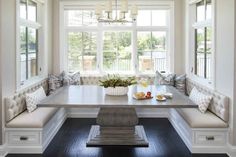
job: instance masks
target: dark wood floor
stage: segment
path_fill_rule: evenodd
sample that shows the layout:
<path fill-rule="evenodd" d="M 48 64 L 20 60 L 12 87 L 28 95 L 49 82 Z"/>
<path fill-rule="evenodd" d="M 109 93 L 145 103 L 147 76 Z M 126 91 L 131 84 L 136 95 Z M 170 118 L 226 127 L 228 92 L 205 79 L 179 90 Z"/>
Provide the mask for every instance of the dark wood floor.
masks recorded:
<path fill-rule="evenodd" d="M 7 157 L 228 157 L 227 155 L 221 154 L 191 154 L 168 120 L 169 119 L 161 118 L 155 119 L 140 119 L 140 124 L 144 125 L 145 130 L 150 144 L 148 148 L 138 148 L 116 147 L 94 148 L 89 147 L 88 149 L 85 145 L 91 125 L 95 123 L 95 119 L 67 119 L 59 131 L 49 145 L 43 154 L 37 155 L 24 155 L 8 154 Z"/>

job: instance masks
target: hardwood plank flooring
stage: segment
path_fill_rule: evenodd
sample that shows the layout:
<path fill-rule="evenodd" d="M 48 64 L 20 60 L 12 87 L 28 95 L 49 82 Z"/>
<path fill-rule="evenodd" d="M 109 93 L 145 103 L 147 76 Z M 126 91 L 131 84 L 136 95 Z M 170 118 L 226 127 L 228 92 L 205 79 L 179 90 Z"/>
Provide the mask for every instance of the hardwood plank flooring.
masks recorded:
<path fill-rule="evenodd" d="M 149 148 L 116 147 L 104 147 L 102 148 L 86 147 L 86 143 L 89 132 L 91 125 L 95 124 L 95 119 L 88 119 L 68 118 L 65 122 L 61 128 L 51 142 L 43 154 L 8 154 L 7 157 L 229 157 L 225 154 L 192 154 L 188 149 L 168 120 L 169 119 L 163 118 L 148 118 L 140 119 L 140 124 L 144 126 L 149 143 Z"/>

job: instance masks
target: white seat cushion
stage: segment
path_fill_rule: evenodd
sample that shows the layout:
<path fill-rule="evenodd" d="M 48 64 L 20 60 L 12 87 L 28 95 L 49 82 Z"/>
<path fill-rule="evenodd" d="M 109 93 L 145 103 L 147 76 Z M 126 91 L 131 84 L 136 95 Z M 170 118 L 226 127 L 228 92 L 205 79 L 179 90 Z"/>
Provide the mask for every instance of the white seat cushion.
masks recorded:
<path fill-rule="evenodd" d="M 228 124 L 226 123 L 221 119 L 211 112 L 207 110 L 205 113 L 201 113 L 198 109 L 194 108 L 183 108 L 181 109 L 176 109 L 178 113 L 182 116 L 192 129 L 193 128 L 227 128 L 228 126 Z"/>
<path fill-rule="evenodd" d="M 42 128 L 51 118 L 56 112 L 59 109 L 57 108 L 52 108 L 47 107 L 43 108 L 38 108 L 33 112 L 29 113 L 28 111 L 25 111 L 16 117 L 6 124 L 6 127 L 13 128 Z"/>

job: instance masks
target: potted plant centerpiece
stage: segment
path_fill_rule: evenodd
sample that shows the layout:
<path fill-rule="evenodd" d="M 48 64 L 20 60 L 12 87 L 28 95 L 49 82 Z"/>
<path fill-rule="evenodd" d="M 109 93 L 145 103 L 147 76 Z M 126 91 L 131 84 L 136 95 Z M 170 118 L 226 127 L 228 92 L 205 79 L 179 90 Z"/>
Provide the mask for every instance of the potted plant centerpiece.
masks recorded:
<path fill-rule="evenodd" d="M 99 80 L 100 84 L 101 87 L 102 85 L 105 89 L 105 93 L 108 95 L 118 96 L 122 95 L 126 95 L 128 92 L 128 86 L 133 85 L 137 83 L 135 77 L 122 78 L 118 75 L 108 75 L 108 76 L 103 79 L 104 80 Z"/>

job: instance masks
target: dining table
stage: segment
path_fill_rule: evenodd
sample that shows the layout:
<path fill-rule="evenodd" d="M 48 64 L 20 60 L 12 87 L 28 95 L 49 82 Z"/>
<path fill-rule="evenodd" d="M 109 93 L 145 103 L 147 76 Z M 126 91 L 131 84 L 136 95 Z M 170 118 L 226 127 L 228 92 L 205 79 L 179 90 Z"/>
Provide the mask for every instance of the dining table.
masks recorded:
<path fill-rule="evenodd" d="M 50 95 L 41 102 L 36 105 L 39 107 L 46 107 L 69 108 L 100 108 L 96 120 L 97 125 L 92 125 L 90 130 L 86 144 L 89 147 L 116 146 L 125 146 L 144 147 L 148 147 L 149 143 L 143 126 L 139 124 L 139 117 L 137 116 L 136 109 L 141 108 L 197 108 L 197 105 L 193 102 L 186 96 L 178 91 L 175 87 L 166 85 L 150 85 L 146 87 L 143 87 L 139 85 L 133 85 L 128 87 L 129 89 L 126 95 L 119 96 L 115 96 L 107 95 L 105 91 L 104 87 L 96 85 L 70 85 L 59 88 L 55 93 Z M 149 99 L 139 100 L 134 97 L 134 94 L 138 92 L 151 92 L 152 98 Z M 167 99 L 163 101 L 159 101 L 156 99 L 156 95 L 163 95 L 166 93 L 171 93 L 172 97 Z"/>

